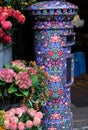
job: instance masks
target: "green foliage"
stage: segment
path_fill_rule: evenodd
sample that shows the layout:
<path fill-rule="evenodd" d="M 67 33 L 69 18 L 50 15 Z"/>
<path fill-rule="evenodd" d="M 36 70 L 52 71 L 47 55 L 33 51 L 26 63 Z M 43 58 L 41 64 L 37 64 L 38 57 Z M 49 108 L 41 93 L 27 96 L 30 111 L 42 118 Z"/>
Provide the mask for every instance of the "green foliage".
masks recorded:
<path fill-rule="evenodd" d="M 13 82 L 9 88 L 8 87 L 8 92 L 9 94 L 17 92 L 18 89 L 14 84 Z"/>
<path fill-rule="evenodd" d="M 0 5 L 4 7 L 4 6 L 8 6 L 13 8 L 17 10 L 23 11 L 24 10 L 30 5 L 36 2 L 36 0 L 1 0 L 0 3 Z"/>

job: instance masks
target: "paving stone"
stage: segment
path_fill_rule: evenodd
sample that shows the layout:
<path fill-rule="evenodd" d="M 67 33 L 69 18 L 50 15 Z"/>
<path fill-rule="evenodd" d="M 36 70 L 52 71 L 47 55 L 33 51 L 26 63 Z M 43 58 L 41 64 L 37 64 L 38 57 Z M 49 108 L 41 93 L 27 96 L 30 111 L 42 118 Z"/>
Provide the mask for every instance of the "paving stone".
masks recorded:
<path fill-rule="evenodd" d="M 73 130 L 88 130 L 88 107 L 76 107 L 76 106 L 72 104 L 72 108 L 73 118 Z"/>

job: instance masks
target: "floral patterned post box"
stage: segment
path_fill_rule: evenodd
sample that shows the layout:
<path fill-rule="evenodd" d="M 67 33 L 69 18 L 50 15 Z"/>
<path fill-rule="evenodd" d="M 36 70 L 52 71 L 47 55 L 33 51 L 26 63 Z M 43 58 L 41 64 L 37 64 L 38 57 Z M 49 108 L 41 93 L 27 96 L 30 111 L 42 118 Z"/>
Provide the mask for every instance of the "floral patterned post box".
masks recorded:
<path fill-rule="evenodd" d="M 62 1 L 42 1 L 44 2 L 39 2 L 32 5 L 27 9 L 31 11 L 32 17 L 33 18 L 35 22 L 33 29 L 34 29 L 34 48 L 36 57 L 36 61 L 39 66 L 45 66 L 46 71 L 49 73 L 50 77 L 49 86 L 48 84 L 49 96 L 49 101 L 47 101 L 47 103 L 45 107 L 43 107 L 43 111 L 45 114 L 45 116 L 42 123 L 43 127 L 43 130 L 72 130 L 72 117 L 71 106 L 70 91 L 70 87 L 74 80 L 74 74 L 73 76 L 74 71 L 73 62 L 73 54 L 71 54 L 71 46 L 74 45 L 75 41 L 75 35 L 73 27 L 71 23 L 72 18 L 77 14 L 78 7 L 71 3 Z"/>

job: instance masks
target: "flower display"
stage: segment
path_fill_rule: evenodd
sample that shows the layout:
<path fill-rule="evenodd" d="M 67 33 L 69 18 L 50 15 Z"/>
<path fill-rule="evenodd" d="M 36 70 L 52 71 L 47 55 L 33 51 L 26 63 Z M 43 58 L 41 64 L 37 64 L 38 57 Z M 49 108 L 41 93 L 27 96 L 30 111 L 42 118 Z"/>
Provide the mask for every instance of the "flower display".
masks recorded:
<path fill-rule="evenodd" d="M 4 7 L 0 6 L 0 43 L 4 43 L 2 44 L 7 45 L 9 43 L 10 45 L 13 41 L 13 37 L 11 36 L 13 36 L 13 32 L 16 27 L 16 23 L 18 23 L 23 24 L 25 21 L 25 16 L 18 10 L 16 10 L 12 8 Z"/>
<path fill-rule="evenodd" d="M 23 105 L 24 106 L 22 106 L 18 108 L 12 108 L 7 111 L 5 115 L 5 117 L 4 126 L 6 130 L 39 130 L 41 122 L 41 120 L 43 117 L 43 113 L 40 111 L 36 111 L 35 109 L 31 108 L 27 108 L 27 107 Z"/>
<path fill-rule="evenodd" d="M 26 106 L 35 108 L 37 111 L 40 107 L 40 106 L 45 104 L 48 97 L 48 80 L 45 80 L 49 78 L 48 73 L 45 71 L 43 66 L 41 67 L 37 66 L 35 62 L 31 61 L 26 63 L 25 61 L 17 60 L 14 61 L 12 61 L 12 65 L 8 66 L 6 66 L 1 70 L 0 71 L 0 102 L 5 103 L 11 103 L 8 101 L 12 100 L 13 103 L 20 100 L 21 98 L 21 102 L 22 102 L 27 105 Z"/>

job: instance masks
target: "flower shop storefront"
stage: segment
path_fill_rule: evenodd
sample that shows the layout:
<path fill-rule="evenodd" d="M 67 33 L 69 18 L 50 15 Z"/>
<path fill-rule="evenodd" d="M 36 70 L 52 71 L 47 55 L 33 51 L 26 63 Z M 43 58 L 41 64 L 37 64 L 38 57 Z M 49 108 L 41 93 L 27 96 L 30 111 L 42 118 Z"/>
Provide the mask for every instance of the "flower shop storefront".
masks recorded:
<path fill-rule="evenodd" d="M 18 10 L 14 15 L 14 11 L 10 12 L 10 16 L 15 18 L 18 22 L 22 23 L 22 26 L 17 26 L 20 28 L 14 31 L 15 36 L 11 31 L 11 38 L 15 37 L 17 42 L 21 44 L 13 45 L 12 57 L 13 61 L 12 61 L 3 67 L 4 63 L 2 63 L 0 74 L 0 100 L 1 106 L 5 105 L 9 107 L 4 107 L 7 111 L 0 111 L 0 125 L 0 129 L 13 130 L 46 130 L 73 130 L 72 121 L 71 103 L 70 96 L 70 87 L 74 80 L 73 73 L 74 73 L 73 64 L 73 56 L 71 53 L 71 47 L 75 41 L 75 35 L 71 21 L 77 13 L 78 7 L 68 2 L 60 1 L 43 2 L 32 4 L 22 15 Z M 8 33 L 12 26 L 11 25 L 6 29 L 1 21 L 2 28 L 1 32 L 2 30 Z M 1 7 L 1 11 L 3 16 L 3 10 L 6 13 L 12 9 L 6 8 Z M 30 40 L 25 39 L 27 45 L 23 45 L 24 37 L 28 37 L 31 36 Z M 20 50 L 20 46 L 26 54 L 22 53 L 18 54 Z M 28 13 L 26 19 L 23 14 L 25 14 Z M 10 44 L 12 44 L 13 39 L 9 39 L 11 40 Z M 24 50 L 25 46 L 28 50 Z M 4 19 L 7 20 L 8 16 Z M 4 35 L 1 36 L 4 38 Z M 0 109 L 3 109 L 2 106 Z M 36 62 L 32 61 L 35 60 Z M 28 33 L 23 33 L 26 32 Z M 21 43 L 22 40 L 22 45 Z M 29 42 L 34 42 L 32 43 Z M 6 43 L 5 46 L 6 48 Z"/>

